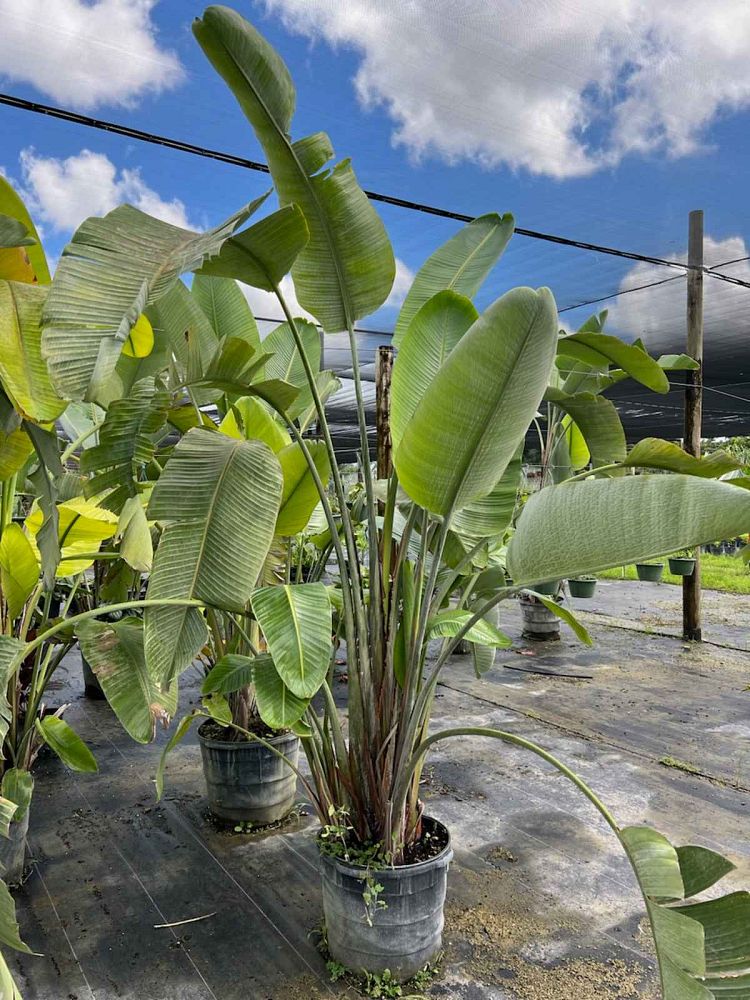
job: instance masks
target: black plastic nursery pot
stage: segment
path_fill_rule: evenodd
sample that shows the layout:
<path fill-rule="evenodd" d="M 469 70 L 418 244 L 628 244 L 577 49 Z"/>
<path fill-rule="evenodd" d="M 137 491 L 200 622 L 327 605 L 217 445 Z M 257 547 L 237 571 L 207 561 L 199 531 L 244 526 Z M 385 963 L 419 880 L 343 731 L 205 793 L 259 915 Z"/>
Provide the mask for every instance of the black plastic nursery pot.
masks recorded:
<path fill-rule="evenodd" d="M 211 812 L 217 817 L 228 822 L 248 822 L 258 825 L 267 825 L 282 820 L 293 808 L 296 792 L 296 774 L 288 764 L 269 748 L 256 741 L 226 741 L 214 738 L 209 734 L 213 724 L 207 720 L 198 730 L 203 766 Z M 296 766 L 299 755 L 299 738 L 292 733 L 283 733 L 267 738 L 267 742 Z"/>
<path fill-rule="evenodd" d="M 556 640 L 560 639 L 560 619 L 543 604 L 531 595 L 520 593 L 519 598 L 522 613 L 523 625 L 522 635 L 526 639 L 535 641 Z M 555 599 L 560 601 L 560 597 Z"/>
<path fill-rule="evenodd" d="M 660 582 L 664 567 L 664 563 L 656 563 L 654 564 L 636 564 L 636 571 L 639 580 L 647 582 Z"/>
<path fill-rule="evenodd" d="M 379 974 L 387 970 L 399 981 L 404 982 L 436 959 L 441 950 L 448 868 L 453 856 L 448 830 L 434 818 L 424 817 L 424 827 L 439 834 L 446 845 L 435 857 L 414 864 L 391 868 L 370 870 L 370 877 L 383 887 L 377 897 L 385 906 L 371 906 L 368 913 L 363 896 L 368 870 L 365 866 L 350 863 L 320 852 L 324 912 L 328 949 L 332 959 L 349 969 Z"/>
<path fill-rule="evenodd" d="M 88 661 L 81 650 L 80 652 L 84 685 L 84 692 L 86 697 L 95 700 L 105 700 L 106 697 L 98 679 L 92 669 Z"/>
<path fill-rule="evenodd" d="M 0 837 L 0 871 L 5 882 L 11 885 L 18 885 L 22 879 L 25 860 L 26 839 L 29 826 L 29 809 L 27 809 L 23 818 L 19 822 L 13 821 L 9 824 L 9 838 Z"/>
<path fill-rule="evenodd" d="M 594 595 L 597 581 L 585 579 L 568 579 L 568 586 L 571 597 L 580 598 L 592 598 Z"/>
<path fill-rule="evenodd" d="M 668 561 L 669 567 L 669 572 L 674 575 L 686 577 L 692 576 L 695 569 L 696 559 L 689 557 L 670 557 Z"/>

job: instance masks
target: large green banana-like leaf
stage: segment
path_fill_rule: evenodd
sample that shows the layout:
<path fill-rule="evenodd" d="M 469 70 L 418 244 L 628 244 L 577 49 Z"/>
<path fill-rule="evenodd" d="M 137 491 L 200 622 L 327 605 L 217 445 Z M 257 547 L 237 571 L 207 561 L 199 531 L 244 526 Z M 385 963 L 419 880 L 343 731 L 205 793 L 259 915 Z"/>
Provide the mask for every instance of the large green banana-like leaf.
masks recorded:
<path fill-rule="evenodd" d="M 669 382 L 663 369 L 646 351 L 635 345 L 628 344 L 616 337 L 602 333 L 582 331 L 569 336 L 560 338 L 558 345 L 559 354 L 585 363 L 596 369 L 607 372 L 611 364 L 620 368 L 637 381 L 656 392 L 665 393 L 669 392 Z"/>
<path fill-rule="evenodd" d="M 440 637 L 452 637 L 458 634 L 461 630 L 474 617 L 474 612 L 464 609 L 454 609 L 440 612 L 428 620 L 426 637 L 428 640 Z M 513 644 L 512 640 L 489 621 L 481 617 L 477 622 L 470 626 L 463 636 L 467 641 L 499 648 L 510 648 Z"/>
<path fill-rule="evenodd" d="M 301 388 L 307 385 L 307 381 L 303 361 L 288 323 L 283 323 L 273 329 L 263 341 L 263 351 L 272 355 L 266 363 L 266 377 L 280 379 Z M 315 325 L 302 319 L 297 319 L 296 324 L 306 355 L 314 372 L 320 370 L 321 352 L 320 335 Z"/>
<path fill-rule="evenodd" d="M 296 585 L 272 586 L 256 590 L 252 598 L 252 608 L 262 630 L 277 672 L 288 689 L 300 699 L 309 699 L 317 692 L 324 680 L 330 663 L 332 647 L 332 612 L 328 590 L 322 582 Z"/>
<path fill-rule="evenodd" d="M 135 497 L 142 470 L 154 456 L 156 433 L 165 426 L 169 402 L 169 393 L 157 390 L 152 378 L 137 383 L 129 396 L 111 403 L 99 432 L 99 443 L 83 451 L 80 460 L 81 473 L 95 473 L 86 484 L 85 495 L 90 497 L 112 490 L 105 502 L 108 508 L 119 512 L 128 497 Z"/>
<path fill-rule="evenodd" d="M 515 288 L 491 305 L 464 335 L 427 388 L 412 417 L 393 459 L 402 487 L 415 502 L 435 514 L 445 515 L 489 493 L 505 471 L 533 418 L 548 383 L 557 343 L 557 316 L 554 300 L 548 289 Z"/>
<path fill-rule="evenodd" d="M 627 444 L 623 427 L 614 404 L 606 397 L 587 392 L 582 392 L 571 395 L 550 386 L 545 393 L 545 399 L 557 406 L 570 416 L 584 437 L 594 467 L 625 460 L 627 452 Z"/>
<path fill-rule="evenodd" d="M 619 831 L 620 840 L 637 875 L 645 900 L 658 958 L 664 1000 L 749 1000 L 750 977 L 738 975 L 750 968 L 750 893 L 738 892 L 685 906 L 683 902 L 711 887 L 735 866 L 721 855 L 702 847 L 690 846 L 676 848 L 662 835 L 650 827 L 628 827 Z"/>
<path fill-rule="evenodd" d="M 202 428 L 193 428 L 181 439 L 153 490 L 147 516 L 166 525 L 156 552 L 148 590 L 148 598 L 194 598 L 227 610 L 242 610 L 252 593 L 272 541 L 282 492 L 282 473 L 277 459 L 265 443 L 239 440 Z M 205 634 L 202 616 L 193 608 L 147 608 L 145 615 L 145 648 L 148 665 L 158 680 L 168 682 L 175 673 L 187 667 L 203 644 Z"/>
<path fill-rule="evenodd" d="M 400 310 L 393 337 L 393 346 L 399 348 L 414 317 L 424 304 L 437 293 L 443 290 L 452 290 L 470 299 L 474 296 L 503 252 L 513 233 L 515 219 L 509 213 L 502 216 L 492 213 L 477 218 L 463 228 L 432 254 L 419 270 Z"/>
<path fill-rule="evenodd" d="M 54 390 L 41 350 L 42 333 L 41 329 L 42 309 L 48 293 L 48 288 L 20 282 L 0 280 L 0 382 L 19 413 L 27 419 L 41 423 L 53 421 L 62 413 L 66 405 Z"/>
<path fill-rule="evenodd" d="M 439 292 L 426 302 L 413 317 L 403 338 L 395 361 L 392 375 L 390 427 L 393 449 L 397 448 L 420 400 L 450 353 L 478 317 L 478 312 L 469 299 L 453 291 L 445 290 Z"/>
<path fill-rule="evenodd" d="M 40 566 L 34 549 L 22 528 L 18 524 L 12 523 L 5 526 L 0 537 L 0 588 L 7 604 L 8 617 L 12 621 L 20 614 L 27 600 L 36 586 L 39 578 Z"/>
<path fill-rule="evenodd" d="M 200 233 L 188 231 L 153 218 L 130 205 L 121 205 L 102 218 L 89 218 L 81 224 L 64 250 L 44 310 L 43 353 L 58 391 L 67 398 L 95 400 L 113 372 L 129 332 L 146 306 L 160 299 L 174 284 L 181 273 L 198 268 L 204 260 L 217 254 L 222 245 L 262 202 L 261 197 L 213 229 Z"/>
<path fill-rule="evenodd" d="M 35 727 L 38 734 L 42 739 L 68 767 L 77 772 L 92 773 L 98 771 L 98 765 L 91 751 L 86 744 L 67 722 L 57 716 L 53 715 L 35 719 Z"/>
<path fill-rule="evenodd" d="M 275 531 L 276 535 L 284 537 L 296 535 L 305 529 L 320 499 L 311 471 L 299 445 L 295 441 L 277 453 L 283 474 L 283 493 Z M 330 462 L 324 442 L 308 442 L 308 449 L 312 456 L 314 464 L 323 483 L 327 483 L 330 473 Z"/>
<path fill-rule="evenodd" d="M 219 350 L 220 340 L 203 309 L 198 305 L 198 300 L 187 288 L 183 282 L 178 280 L 158 301 L 149 307 L 148 313 L 157 336 L 162 335 L 168 343 L 170 355 L 175 361 L 178 375 L 186 381 L 198 380 L 206 371 Z M 211 402 L 217 398 L 218 392 L 208 393 L 204 391 L 196 394 L 198 403 Z"/>
<path fill-rule="evenodd" d="M 465 549 L 471 549 L 479 538 L 492 538 L 501 536 L 511 522 L 515 510 L 522 471 L 522 458 L 525 441 L 521 441 L 515 453 L 500 479 L 487 495 L 466 505 L 463 509 L 454 515 L 451 524 L 451 530 L 459 536 Z"/>
<path fill-rule="evenodd" d="M 0 250 L 15 248 L 27 247 L 34 244 L 35 240 L 30 234 L 26 226 L 18 220 L 7 215 L 0 213 Z"/>
<path fill-rule="evenodd" d="M 253 680 L 253 672 L 254 658 L 238 654 L 225 654 L 211 669 L 206 676 L 201 689 L 202 695 L 208 695 L 216 693 L 226 695 L 252 684 Z"/>
<path fill-rule="evenodd" d="M 508 570 L 516 584 L 520 585 L 599 572 L 607 568 L 645 560 L 718 539 L 737 536 L 750 530 L 750 493 L 720 481 L 682 475 L 642 475 L 611 479 L 587 480 L 546 487 L 529 499 L 520 517 L 508 550 Z"/>
<path fill-rule="evenodd" d="M 0 635 L 0 746 L 4 741 L 9 729 L 11 717 L 11 709 L 7 699 L 8 682 L 11 676 L 11 669 L 15 663 L 17 670 L 19 657 L 24 648 L 24 642 L 14 637 L 6 635 Z"/>
<path fill-rule="evenodd" d="M 23 429 L 19 428 L 7 434 L 0 431 L 0 482 L 4 481 L 14 475 L 22 469 L 33 452 L 33 445 L 30 439 Z"/>
<path fill-rule="evenodd" d="M 395 260 L 384 226 L 357 181 L 350 163 L 347 159 L 332 169 L 322 170 L 334 154 L 327 136 L 321 132 L 292 143 L 290 135 L 295 102 L 295 90 L 286 66 L 272 47 L 240 14 L 225 7 L 211 6 L 194 22 L 193 31 L 206 56 L 231 88 L 262 145 L 282 206 L 297 204 L 302 211 L 309 231 L 309 241 L 297 256 L 292 273 L 299 302 L 331 333 L 349 328 L 355 320 L 376 310 L 387 299 L 395 274 Z"/>
<path fill-rule="evenodd" d="M 717 478 L 729 472 L 742 468 L 743 463 L 726 452 L 721 450 L 700 459 L 690 455 L 673 442 L 655 438 L 645 438 L 635 444 L 623 463 L 627 466 L 655 469 L 709 478 Z"/>
<path fill-rule="evenodd" d="M 302 718 L 309 704 L 309 699 L 296 696 L 284 683 L 269 655 L 262 654 L 254 659 L 253 677 L 258 711 L 266 725 L 273 729 L 285 729 L 291 727 Z"/>
<path fill-rule="evenodd" d="M 30 949 L 21 941 L 19 929 L 16 917 L 15 903 L 5 883 L 0 880 L 0 941 L 3 945 L 24 953 L 31 954 Z M 8 1000 L 13 1000 L 13 994 L 6 994 Z M 3 1000 L 7 999 L 3 993 Z"/>
<path fill-rule="evenodd" d="M 120 556 L 131 568 L 143 573 L 151 571 L 153 559 L 153 542 L 150 528 L 146 516 L 142 496 L 130 496 L 123 506 L 118 522 L 117 533 Z"/>
<path fill-rule="evenodd" d="M 28 258 L 32 272 L 32 280 L 40 284 L 49 284 L 51 279 L 44 251 L 38 233 L 30 216 L 22 200 L 6 179 L 0 174 L 0 213 L 16 220 L 22 224 L 30 234 L 32 238 L 32 243 L 24 246 L 24 255 Z"/>
<path fill-rule="evenodd" d="M 260 352 L 260 338 L 256 322 L 245 297 L 235 281 L 224 277 L 213 277 L 199 273 L 194 276 L 191 288 L 191 293 L 206 316 L 218 338 L 239 338 L 249 343 L 256 351 Z M 231 240 L 224 243 L 223 252 Z"/>
<path fill-rule="evenodd" d="M 77 630 L 82 651 L 103 689 L 108 702 L 129 735 L 139 743 L 147 743 L 154 739 L 157 723 L 167 727 L 177 708 L 177 680 L 173 681 L 165 693 L 148 670 L 145 660 L 144 647 L 143 622 L 138 618 L 127 617 L 113 624 L 90 619 L 81 623 Z"/>
<path fill-rule="evenodd" d="M 236 400 L 219 426 L 221 432 L 231 437 L 262 441 L 268 445 L 274 453 L 278 453 L 292 442 L 286 430 L 262 401 L 249 395 Z"/>
<path fill-rule="evenodd" d="M 282 279 L 289 271 L 310 237 L 302 210 L 295 204 L 291 204 L 268 216 L 225 243 L 219 255 L 202 266 L 199 275 L 216 275 L 239 280 L 246 284 L 271 292 L 279 285 Z"/>

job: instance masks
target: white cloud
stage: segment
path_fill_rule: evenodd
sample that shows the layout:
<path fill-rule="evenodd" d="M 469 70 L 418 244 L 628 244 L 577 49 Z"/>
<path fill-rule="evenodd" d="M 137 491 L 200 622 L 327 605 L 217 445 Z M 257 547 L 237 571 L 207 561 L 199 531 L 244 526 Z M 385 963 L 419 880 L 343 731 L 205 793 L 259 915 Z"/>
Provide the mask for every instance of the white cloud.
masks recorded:
<path fill-rule="evenodd" d="M 281 308 L 275 294 L 245 285 L 239 284 L 255 316 L 274 318 L 282 317 Z M 390 294 L 382 308 L 399 308 L 414 278 L 414 274 L 403 261 L 397 258 L 395 280 Z M 297 298 L 292 279 L 288 274 L 282 279 L 281 290 L 293 316 L 305 318 L 313 322 L 317 322 L 312 315 L 302 308 Z"/>
<path fill-rule="evenodd" d="M 489 168 L 501 164 L 559 178 L 582 176 L 617 163 L 629 153 L 683 156 L 701 148 L 704 130 L 720 113 L 750 107 L 750 2 L 740 0 L 586 0 L 529 4 L 511 0 L 424 0 L 347 0 L 346 5 L 325 0 L 264 0 L 268 11 L 279 14 L 288 28 L 314 39 L 355 49 L 361 59 L 353 83 L 364 107 L 383 106 L 395 123 L 393 141 L 417 157 L 433 153 L 452 163 L 467 158 Z"/>
<path fill-rule="evenodd" d="M 607 327 L 631 339 L 641 336 L 648 348 L 656 352 L 684 344 L 686 333 L 686 284 L 684 277 L 664 281 L 675 276 L 662 266 L 638 263 L 629 270 L 621 282 L 620 291 L 652 283 L 663 282 L 619 297 L 610 308 Z M 704 291 L 704 333 L 707 354 L 729 340 L 747 344 L 750 334 L 750 293 L 747 288 L 706 276 L 703 281 Z M 704 238 L 704 260 L 706 266 L 725 265 L 716 269 L 750 283 L 750 261 L 741 259 L 750 256 L 750 250 L 740 236 L 717 240 L 708 235 Z M 688 254 L 684 253 L 673 259 L 686 261 Z"/>
<path fill-rule="evenodd" d="M 159 46 L 150 14 L 157 0 L 0 0 L 0 76 L 27 83 L 58 101 L 87 109 L 103 104 L 132 105 L 137 97 L 175 86 L 184 78 L 184 72 L 176 54 Z"/>
<path fill-rule="evenodd" d="M 38 156 L 33 149 L 25 149 L 20 156 L 23 181 L 32 212 L 58 231 L 72 231 L 88 216 L 105 214 L 121 203 L 127 202 L 144 211 L 176 226 L 190 228 L 184 204 L 177 198 L 165 201 L 145 183 L 137 169 L 124 169 L 119 171 L 107 156 L 83 148 L 79 154 L 62 159 Z"/>

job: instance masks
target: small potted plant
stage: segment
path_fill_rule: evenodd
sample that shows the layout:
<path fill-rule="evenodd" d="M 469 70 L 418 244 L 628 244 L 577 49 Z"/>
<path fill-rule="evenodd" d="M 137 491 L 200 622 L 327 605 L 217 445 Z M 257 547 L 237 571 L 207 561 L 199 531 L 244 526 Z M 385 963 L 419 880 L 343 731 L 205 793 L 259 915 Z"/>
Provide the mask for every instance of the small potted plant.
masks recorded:
<path fill-rule="evenodd" d="M 664 568 L 664 563 L 658 562 L 652 563 L 637 563 L 636 568 L 637 576 L 640 581 L 657 583 L 661 580 Z"/>
<path fill-rule="evenodd" d="M 585 575 L 567 580 L 569 590 L 571 597 L 588 599 L 594 596 L 597 581 L 595 576 Z"/>
<path fill-rule="evenodd" d="M 695 570 L 696 560 L 692 551 L 688 549 L 683 549 L 668 558 L 669 572 L 676 576 L 687 577 L 691 576 Z"/>

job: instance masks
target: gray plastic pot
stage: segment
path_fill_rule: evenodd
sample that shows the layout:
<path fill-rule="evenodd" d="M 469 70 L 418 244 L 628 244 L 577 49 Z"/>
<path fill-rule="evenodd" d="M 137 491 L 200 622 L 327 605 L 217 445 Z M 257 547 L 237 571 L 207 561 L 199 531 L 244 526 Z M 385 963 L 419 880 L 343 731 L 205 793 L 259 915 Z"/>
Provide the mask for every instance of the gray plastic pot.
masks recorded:
<path fill-rule="evenodd" d="M 560 639 L 560 619 L 543 604 L 534 597 L 522 593 L 519 597 L 523 622 L 523 630 L 522 634 L 524 638 L 535 641 L 556 640 Z"/>
<path fill-rule="evenodd" d="M 449 836 L 446 847 L 434 858 L 413 865 L 372 871 L 372 878 L 384 888 L 377 896 L 387 906 L 371 909 L 369 925 L 363 894 L 367 869 L 321 853 L 321 867 L 324 913 L 328 947 L 332 959 L 349 969 L 380 974 L 387 969 L 397 981 L 406 981 L 435 959 L 442 949 L 443 912 L 446 893 L 448 867 L 453 856 Z M 433 825 L 448 833 L 437 820 L 429 820 Z"/>
<path fill-rule="evenodd" d="M 568 586 L 571 597 L 578 598 L 593 598 L 596 587 L 596 580 L 572 578 L 568 580 Z"/>
<path fill-rule="evenodd" d="M 205 736 L 205 722 L 198 731 L 209 802 L 212 813 L 222 820 L 267 825 L 281 820 L 288 814 L 294 804 L 296 792 L 296 774 L 289 765 L 268 748 L 255 741 L 228 742 Z M 299 738 L 292 733 L 282 733 L 266 740 L 296 766 L 299 754 Z"/>
<path fill-rule="evenodd" d="M 686 577 L 692 576 L 694 572 L 696 562 L 695 558 L 689 557 L 670 557 L 668 561 L 669 571 L 674 575 Z"/>
<path fill-rule="evenodd" d="M 9 833 L 9 838 L 0 837 L 0 863 L 3 880 L 7 883 L 13 885 L 19 884 L 22 878 L 25 860 L 26 839 L 29 825 L 29 809 L 27 809 L 23 818 L 19 822 L 10 822 Z"/>

